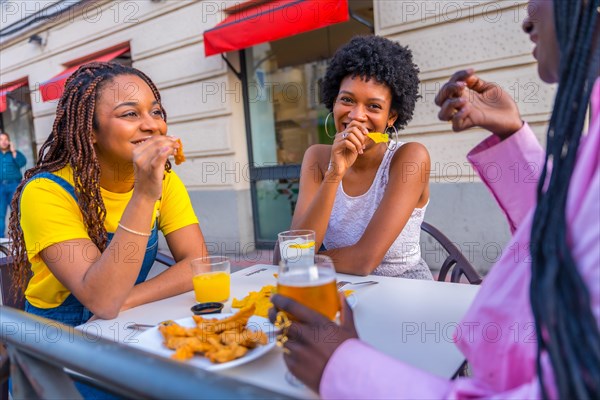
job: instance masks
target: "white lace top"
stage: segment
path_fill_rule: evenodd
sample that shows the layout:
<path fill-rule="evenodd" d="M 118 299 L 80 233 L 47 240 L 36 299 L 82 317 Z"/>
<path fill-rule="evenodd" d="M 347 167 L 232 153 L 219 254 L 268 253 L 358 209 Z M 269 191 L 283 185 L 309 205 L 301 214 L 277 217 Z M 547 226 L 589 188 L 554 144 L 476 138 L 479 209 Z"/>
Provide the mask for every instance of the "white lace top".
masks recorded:
<path fill-rule="evenodd" d="M 343 184 L 339 185 L 323 244 L 328 249 L 346 247 L 354 244 L 360 239 L 382 199 L 386 190 L 389 178 L 389 167 L 394 153 L 404 143 L 398 143 L 395 150 L 386 152 L 371 186 L 366 193 L 356 197 L 351 197 L 344 192 Z M 420 227 L 423 220 L 427 204 L 422 208 L 415 208 L 404 228 L 388 250 L 379 266 L 374 270 L 373 275 L 398 276 L 421 279 L 432 279 L 431 273 L 425 262 L 421 259 L 420 240 Z"/>

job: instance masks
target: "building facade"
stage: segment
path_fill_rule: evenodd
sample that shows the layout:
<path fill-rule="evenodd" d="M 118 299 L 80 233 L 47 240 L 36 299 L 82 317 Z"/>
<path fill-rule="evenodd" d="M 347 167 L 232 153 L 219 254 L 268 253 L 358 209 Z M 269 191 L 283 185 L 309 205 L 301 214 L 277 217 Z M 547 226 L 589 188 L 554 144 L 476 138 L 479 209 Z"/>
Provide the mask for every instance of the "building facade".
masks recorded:
<path fill-rule="evenodd" d="M 271 14 L 284 7 L 288 25 L 298 24 L 313 9 L 312 19 L 331 4 L 342 0 L 217 1 L 159 0 L 111 1 L 20 1 L 0 1 L 0 91 L 6 98 L 6 110 L 1 113 L 4 129 L 18 132 L 20 148 L 25 148 L 33 164 L 36 151 L 51 131 L 57 100 L 45 100 L 44 86 L 78 63 L 123 50 L 114 60 L 127 63 L 147 73 L 159 87 L 168 116 L 169 133 L 182 138 L 188 161 L 174 168 L 187 187 L 211 252 L 226 254 L 250 254 L 255 247 L 271 247 L 278 231 L 288 229 L 297 194 L 299 169 L 304 151 L 310 144 L 330 142 L 325 129 L 327 111 L 318 101 L 318 83 L 334 50 L 356 34 L 378 34 L 409 46 L 421 71 L 421 96 L 412 122 L 401 134 L 401 141 L 419 141 L 428 147 L 432 158 L 431 199 L 425 219 L 442 230 L 483 273 L 498 259 L 509 237 L 508 226 L 490 194 L 466 162 L 465 153 L 487 135 L 478 129 L 454 134 L 447 123 L 439 121 L 433 100 L 441 85 L 458 69 L 473 67 L 483 79 L 499 84 L 517 100 L 524 120 L 529 122 L 539 137 L 543 139 L 555 89 L 539 82 L 529 40 L 519 27 L 527 12 L 526 1 L 452 1 L 348 0 L 346 21 L 260 43 L 253 43 L 252 30 L 240 32 L 252 45 L 220 54 L 205 56 L 204 34 L 229 23 L 266 24 L 273 32 L 283 28 Z M 431 241 L 423 237 L 422 250 L 427 261 L 432 265 L 440 255 Z M 510 171 L 518 180 L 532 171 Z M 256 6 L 266 10 L 259 16 L 251 14 Z M 489 174 L 507 173 L 490 167 Z"/>

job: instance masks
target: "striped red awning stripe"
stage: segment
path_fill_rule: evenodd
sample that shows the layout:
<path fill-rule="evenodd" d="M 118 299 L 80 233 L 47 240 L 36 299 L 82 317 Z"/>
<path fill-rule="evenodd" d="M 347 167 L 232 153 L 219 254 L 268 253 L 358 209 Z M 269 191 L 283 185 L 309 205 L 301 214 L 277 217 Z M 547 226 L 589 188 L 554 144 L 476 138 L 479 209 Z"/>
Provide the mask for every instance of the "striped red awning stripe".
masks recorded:
<path fill-rule="evenodd" d="M 24 78 L 17 81 L 14 81 L 0 86 L 0 113 L 5 112 L 7 108 L 7 97 L 6 99 L 7 94 L 19 88 L 28 84 L 27 78 Z"/>
<path fill-rule="evenodd" d="M 64 86 L 66 81 L 69 77 L 72 74 L 82 65 L 89 62 L 96 61 L 104 62 L 113 60 L 129 50 L 129 46 L 123 47 L 116 50 L 93 57 L 69 67 L 62 72 L 40 85 L 40 89 L 42 100 L 45 102 L 57 99 L 61 97 L 64 90 Z"/>
<path fill-rule="evenodd" d="M 291 0 L 261 1 L 251 0 L 255 5 L 243 3 L 236 7 L 238 11 L 233 13 L 215 27 L 204 32 L 204 43 L 206 56 L 247 48 L 261 43 L 273 41 L 349 20 L 348 0 Z"/>

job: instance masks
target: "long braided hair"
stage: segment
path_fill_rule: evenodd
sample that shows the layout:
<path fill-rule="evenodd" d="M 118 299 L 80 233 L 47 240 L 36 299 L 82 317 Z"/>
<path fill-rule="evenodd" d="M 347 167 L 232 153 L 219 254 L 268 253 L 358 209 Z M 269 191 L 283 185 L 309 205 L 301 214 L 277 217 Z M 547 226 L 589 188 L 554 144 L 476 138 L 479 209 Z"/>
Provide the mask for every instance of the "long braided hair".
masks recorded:
<path fill-rule="evenodd" d="M 600 47 L 596 33 L 599 21 L 600 0 L 554 0 L 554 14 L 557 38 L 560 50 L 559 85 L 547 135 L 547 147 L 545 164 L 537 188 L 538 201 L 534 216 L 531 237 L 532 274 L 530 288 L 530 299 L 535 320 L 538 345 L 537 369 L 543 396 L 547 398 L 548 394 L 541 365 L 541 353 L 548 352 L 560 398 L 600 399 L 600 334 L 590 304 L 590 295 L 570 251 L 567 236 L 566 205 L 569 183 L 574 167 L 592 88 L 600 70 Z M 546 190 L 544 189 L 550 161 L 552 168 Z"/>
<path fill-rule="evenodd" d="M 17 189 L 11 203 L 12 209 L 9 225 L 9 235 L 12 242 L 12 251 L 13 261 L 11 272 L 14 284 L 13 292 L 16 297 L 19 290 L 24 291 L 30 276 L 30 272 L 23 232 L 20 225 L 20 199 L 23 189 L 29 180 L 40 172 L 54 172 L 68 165 L 73 169 L 74 190 L 90 240 L 103 252 L 107 245 L 107 234 L 104 224 L 106 216 L 106 210 L 100 191 L 100 165 L 96 156 L 92 140 L 92 132 L 97 126 L 95 115 L 95 106 L 103 88 L 117 76 L 128 75 L 138 76 L 148 84 L 160 105 L 161 98 L 158 90 L 149 77 L 139 70 L 116 63 L 108 62 L 91 62 L 81 66 L 67 79 L 64 91 L 58 103 L 52 131 L 40 150 L 37 165 L 25 172 L 23 180 Z M 165 168 L 169 172 L 171 165 L 167 160 Z M 165 120 L 167 112 L 161 107 Z"/>

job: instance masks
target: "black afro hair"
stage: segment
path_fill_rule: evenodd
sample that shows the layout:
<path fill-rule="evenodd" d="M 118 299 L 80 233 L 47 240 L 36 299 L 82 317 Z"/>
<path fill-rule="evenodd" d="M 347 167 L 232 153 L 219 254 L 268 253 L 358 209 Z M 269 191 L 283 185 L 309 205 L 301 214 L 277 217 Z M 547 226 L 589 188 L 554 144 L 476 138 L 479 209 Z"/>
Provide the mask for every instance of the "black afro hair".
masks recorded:
<path fill-rule="evenodd" d="M 398 113 L 398 117 L 394 124 L 396 128 L 403 129 L 412 118 L 419 91 L 418 67 L 413 63 L 411 50 L 391 40 L 377 36 L 357 36 L 345 45 L 338 49 L 331 60 L 321 85 L 321 100 L 331 111 L 338 95 L 342 80 L 348 76 L 359 77 L 368 80 L 372 79 L 389 87 L 392 93 L 392 103 L 391 108 Z"/>

